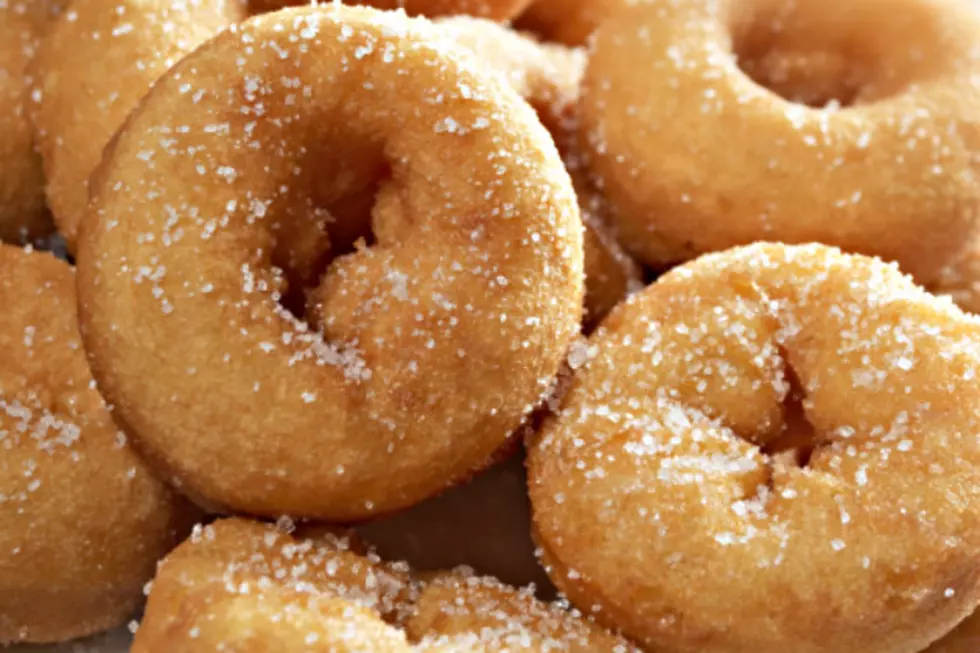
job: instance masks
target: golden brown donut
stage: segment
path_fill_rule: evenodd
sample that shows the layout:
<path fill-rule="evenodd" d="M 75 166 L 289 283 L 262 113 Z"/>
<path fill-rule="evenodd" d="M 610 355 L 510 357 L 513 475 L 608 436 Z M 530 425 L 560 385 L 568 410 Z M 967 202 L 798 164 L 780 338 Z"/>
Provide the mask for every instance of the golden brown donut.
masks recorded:
<path fill-rule="evenodd" d="M 980 313 L 980 239 L 970 247 L 965 256 L 943 269 L 937 281 L 928 287 L 934 294 L 947 296 L 952 299 L 962 310 L 973 313 Z"/>
<path fill-rule="evenodd" d="M 949 630 L 980 603 L 980 450 L 977 439 L 980 417 L 980 321 L 919 288 L 893 266 L 826 247 L 761 244 L 705 256 L 672 271 L 613 311 L 589 342 L 589 359 L 575 374 L 557 415 L 547 421 L 529 451 L 529 479 L 535 532 L 553 581 L 575 604 L 657 652 L 776 653 L 915 653 Z"/>
<path fill-rule="evenodd" d="M 159 80 L 108 151 L 79 243 L 79 282 L 84 339 L 99 381 L 148 456 L 204 502 L 252 514 L 309 516 L 338 521 L 357 520 L 407 507 L 456 484 L 487 464 L 545 394 L 579 325 L 582 297 L 582 248 L 575 195 L 555 147 L 532 111 L 511 89 L 443 51 L 431 24 L 398 14 L 336 5 L 289 10 L 252 19 L 205 44 Z M 374 245 L 361 244 L 353 253 L 329 252 L 329 205 L 374 184 L 379 161 L 390 168 L 373 210 Z M 278 300 L 303 295 L 302 279 L 313 282 L 311 326 L 285 309 Z M 319 262 L 337 254 L 320 280 Z"/>
<path fill-rule="evenodd" d="M 558 605 L 544 603 L 536 599 L 530 590 L 516 590 L 492 578 L 447 574 L 434 579 L 422 588 L 415 603 L 412 615 L 404 624 L 410 639 L 446 646 L 470 645 L 473 650 L 504 653 L 560 651 L 570 653 L 640 653 L 624 639 L 613 634 Z"/>
<path fill-rule="evenodd" d="M 518 28 L 538 34 L 547 40 L 574 46 L 584 45 L 603 19 L 617 8 L 626 4 L 628 0 L 534 0 L 530 5 L 518 18 L 515 23 Z"/>
<path fill-rule="evenodd" d="M 17 243 L 29 242 L 52 231 L 51 219 L 45 207 L 43 187 L 44 183 L 41 162 L 34 150 L 34 145 L 25 109 L 28 93 L 27 66 L 50 19 L 55 3 L 44 0 L 0 0 L 0 232 L 0 240 Z"/>
<path fill-rule="evenodd" d="M 49 255 L 0 244 L 0 410 L 0 644 L 56 642 L 90 634 L 124 623 L 139 603 L 143 584 L 152 576 L 156 562 L 174 545 L 190 518 L 186 505 L 150 475 L 114 422 L 91 377 L 78 334 L 73 271 L 69 266 Z"/>
<path fill-rule="evenodd" d="M 349 4 L 364 5 L 384 10 L 404 9 L 409 15 L 433 17 L 449 15 L 469 15 L 503 22 L 511 19 L 519 14 L 530 4 L 531 0 L 355 0 Z M 251 0 L 251 6 L 262 11 L 273 10 L 288 6 L 309 5 L 309 0 Z"/>
<path fill-rule="evenodd" d="M 599 27 L 582 88 L 580 135 L 590 146 L 590 166 L 611 203 L 613 224 L 622 241 L 641 262 L 660 268 L 707 252 L 764 239 L 792 243 L 822 242 L 898 263 L 922 283 L 934 282 L 943 267 L 963 254 L 976 235 L 980 187 L 973 180 L 973 162 L 980 151 L 980 53 L 975 47 L 980 18 L 965 0 L 720 0 L 651 0 L 615 12 Z M 639 66 L 622 65 L 624 61 L 645 62 Z"/>
<path fill-rule="evenodd" d="M 936 642 L 921 653 L 976 653 L 980 648 L 980 613 L 974 613 L 943 638 Z"/>
<path fill-rule="evenodd" d="M 523 456 L 518 455 L 490 468 L 469 482 L 408 509 L 358 526 L 357 531 L 383 558 L 404 560 L 415 569 L 431 571 L 466 565 L 481 574 L 491 575 L 511 585 L 520 586 L 534 583 L 542 594 L 551 594 L 551 584 L 534 555 L 535 547 L 530 534 L 530 512 Z"/>
<path fill-rule="evenodd" d="M 341 538 L 331 534 L 284 533 L 273 527 L 239 519 L 228 519 L 200 528 L 162 563 L 150 590 L 144 620 L 137 632 L 131 653 L 160 653 L 179 650 L 185 653 L 295 651 L 318 653 L 416 652 L 493 653 L 563 650 L 572 653 L 628 653 L 626 642 L 562 609 L 537 602 L 528 591 L 519 591 L 491 580 L 441 574 L 425 585 L 412 577 L 404 563 L 385 563 L 372 554 L 363 555 Z"/>
<path fill-rule="evenodd" d="M 72 250 L 88 203 L 88 177 L 101 159 L 105 145 L 155 80 L 185 55 L 226 26 L 245 17 L 241 0 L 214 0 L 176 3 L 171 0 L 77 0 L 57 19 L 42 42 L 30 69 L 34 82 L 31 105 L 31 115 L 47 178 L 47 198 L 56 223 Z"/>

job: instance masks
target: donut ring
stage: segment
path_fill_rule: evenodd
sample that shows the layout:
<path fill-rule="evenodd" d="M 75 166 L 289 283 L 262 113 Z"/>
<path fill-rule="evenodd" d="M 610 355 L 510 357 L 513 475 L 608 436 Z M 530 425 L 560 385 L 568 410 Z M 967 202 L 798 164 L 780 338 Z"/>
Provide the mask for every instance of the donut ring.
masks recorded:
<path fill-rule="evenodd" d="M 432 25 L 392 13 L 333 5 L 290 10 L 255 18 L 203 45 L 158 82 L 108 151 L 80 242 L 78 275 L 85 340 L 98 380 L 146 453 L 200 500 L 250 514 L 307 516 L 347 522 L 406 507 L 463 480 L 488 463 L 547 391 L 581 319 L 582 245 L 574 193 L 555 147 L 531 110 L 513 91 L 436 48 Z M 381 167 L 390 167 L 372 216 L 376 244 L 332 260 L 311 300 L 314 331 L 278 303 L 296 294 L 298 278 L 317 280 L 322 259 L 330 257 L 325 206 L 371 186 Z M 282 73 L 304 87 L 280 94 L 262 81 Z M 174 129 L 174 115 L 191 126 L 187 131 Z M 255 158 L 254 151 L 272 147 L 274 156 Z M 141 372 L 152 359 L 152 379 Z"/>
<path fill-rule="evenodd" d="M 529 478 L 535 532 L 553 581 L 576 604 L 658 652 L 915 653 L 952 628 L 980 603 L 980 515 L 970 508 L 980 475 L 980 450 L 976 438 L 980 401 L 974 374 L 980 372 L 980 322 L 913 285 L 892 266 L 827 247 L 760 244 L 704 257 L 673 271 L 612 312 L 588 344 L 593 357 L 574 376 L 557 415 L 547 421 L 529 450 Z M 814 579 L 825 569 L 835 569 L 833 584 Z"/>
<path fill-rule="evenodd" d="M 221 650 L 251 651 L 296 650 L 336 653 L 367 651 L 485 653 L 519 650 L 566 650 L 572 653 L 629 653 L 624 641 L 566 611 L 541 604 L 526 591 L 518 591 L 490 580 L 441 575 L 422 588 L 403 564 L 384 563 L 372 555 L 365 556 L 336 535 L 288 535 L 267 526 L 238 519 L 228 519 L 200 529 L 163 562 L 152 585 L 144 619 L 131 649 L 133 653 L 154 653 L 177 650 L 193 653 Z M 512 646 L 530 640 L 538 646 Z"/>
<path fill-rule="evenodd" d="M 510 20 L 519 14 L 530 4 L 531 0 L 357 0 L 351 4 L 370 6 L 382 10 L 391 10 L 402 9 L 410 15 L 432 17 L 451 15 L 467 15 L 490 19 L 501 22 Z M 311 4 L 305 0 L 252 0 L 251 5 L 265 11 L 280 9 L 284 7 Z"/>
<path fill-rule="evenodd" d="M 143 584 L 152 576 L 156 562 L 174 545 L 192 516 L 186 505 L 150 475 L 117 427 L 93 383 L 81 346 L 75 315 L 74 274 L 69 266 L 48 255 L 0 244 L 0 403 L 0 631 L 0 643 L 51 643 L 91 634 L 123 623 L 141 601 Z"/>
<path fill-rule="evenodd" d="M 54 4 L 41 0 L 7 0 L 0 4 L 0 135 L 0 231 L 0 240 L 15 243 L 30 242 L 49 233 L 52 229 L 50 217 L 46 210 L 43 191 L 44 183 L 41 162 L 34 150 L 34 145 L 25 110 L 28 92 L 27 66 L 34 53 L 37 42 L 49 21 Z"/>
<path fill-rule="evenodd" d="M 627 0 L 535 0 L 518 18 L 515 23 L 517 28 L 535 33 L 547 40 L 571 46 L 579 46 L 584 45 L 603 19 L 618 7 L 626 4 Z"/>
<path fill-rule="evenodd" d="M 659 268 L 702 254 L 764 239 L 792 243 L 820 242 L 897 262 L 922 283 L 933 282 L 943 267 L 963 254 L 976 233 L 980 188 L 973 182 L 972 163 L 980 149 L 980 59 L 975 46 L 980 20 L 969 3 L 951 0 L 840 0 L 786 3 L 781 0 L 728 0 L 716 3 L 693 0 L 654 0 L 615 12 L 599 27 L 583 84 L 580 135 L 590 146 L 590 167 L 611 202 L 613 223 L 621 240 L 640 261 Z M 639 74 L 622 60 L 653 61 Z"/>
<path fill-rule="evenodd" d="M 59 230 L 73 250 L 79 225 L 88 207 L 88 179 L 109 140 L 156 79 L 189 52 L 223 28 L 246 17 L 240 0 L 211 0 L 207 2 L 177 3 L 167 0 L 78 0 L 52 24 L 30 68 L 35 83 L 30 112 L 47 179 L 47 198 Z"/>

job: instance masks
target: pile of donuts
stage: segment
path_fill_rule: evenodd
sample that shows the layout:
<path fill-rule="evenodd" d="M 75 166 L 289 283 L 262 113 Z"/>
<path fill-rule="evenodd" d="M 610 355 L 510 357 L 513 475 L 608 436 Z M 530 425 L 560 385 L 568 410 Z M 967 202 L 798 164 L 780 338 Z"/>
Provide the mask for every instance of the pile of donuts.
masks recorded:
<path fill-rule="evenodd" d="M 980 129 L 980 13 L 966 0 L 374 0 L 350 4 L 263 0 L 0 0 L 0 487 L 0 648 L 142 653 L 401 653 L 980 653 L 980 316 Z"/>

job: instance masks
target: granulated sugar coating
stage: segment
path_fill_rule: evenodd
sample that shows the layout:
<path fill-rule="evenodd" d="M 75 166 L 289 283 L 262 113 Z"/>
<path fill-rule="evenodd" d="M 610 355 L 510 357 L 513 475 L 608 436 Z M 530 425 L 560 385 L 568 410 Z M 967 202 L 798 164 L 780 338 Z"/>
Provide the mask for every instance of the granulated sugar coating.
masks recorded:
<path fill-rule="evenodd" d="M 28 104 L 47 179 L 47 199 L 59 229 L 73 249 L 79 226 L 88 204 L 88 176 L 98 164 L 106 144 L 156 79 L 184 56 L 222 28 L 245 18 L 245 0 L 76 0 L 50 26 L 30 67 L 33 83 Z"/>
<path fill-rule="evenodd" d="M 250 514 L 313 516 L 340 521 L 406 507 L 463 479 L 486 464 L 546 393 L 581 319 L 582 237 L 575 195 L 554 145 L 530 108 L 510 89 L 436 34 L 431 24 L 391 13 L 333 5 L 268 14 L 225 32 L 185 59 L 160 80 L 113 144 L 98 172 L 91 213 L 79 241 L 79 281 L 83 334 L 102 388 L 146 451 L 193 496 Z M 380 176 L 372 218 L 374 244 L 360 239 L 349 255 L 330 246 L 334 233 L 369 232 L 364 220 L 344 222 L 351 201 L 372 194 Z M 308 324 L 289 311 L 302 312 L 303 285 L 312 285 Z"/>
<path fill-rule="evenodd" d="M 44 204 L 44 182 L 40 160 L 35 151 L 23 100 L 28 88 L 27 66 L 34 54 L 39 40 L 60 3 L 47 0 L 0 0 L 0 136 L 0 236 L 0 240 L 18 243 L 46 235 L 53 229 Z"/>
<path fill-rule="evenodd" d="M 661 652 L 915 653 L 947 631 L 977 605 L 980 562 L 980 452 L 977 435 L 980 424 L 980 321 L 918 288 L 892 266 L 825 247 L 761 244 L 703 257 L 673 271 L 613 311 L 588 344 L 587 355 L 559 409 L 531 446 L 529 472 L 535 527 L 552 579 L 576 604 Z"/>
<path fill-rule="evenodd" d="M 418 652 L 443 653 L 567 652 L 572 653 L 632 653 L 633 649 L 623 641 L 561 607 L 544 605 L 529 594 L 489 580 L 450 574 L 427 581 L 413 578 L 405 565 L 382 562 L 344 538 L 328 532 L 286 534 L 266 525 L 231 519 L 201 528 L 166 559 L 150 588 L 146 616 L 136 635 L 132 653 L 168 653 L 176 649 L 186 653 L 285 651 L 336 653 Z"/>
<path fill-rule="evenodd" d="M 358 0 L 347 4 L 366 5 L 385 10 L 403 9 L 410 14 L 432 17 L 436 16 L 464 14 L 501 21 L 506 21 L 516 16 L 530 4 L 532 0 Z M 252 6 L 267 10 L 278 9 L 286 6 L 309 5 L 311 0 L 252 0 Z"/>
<path fill-rule="evenodd" d="M 614 225 L 630 252 L 654 267 L 681 262 L 702 253 L 763 240 L 797 243 L 820 242 L 894 261 L 924 284 L 935 280 L 941 268 L 962 255 L 977 232 L 977 209 L 980 197 L 974 170 L 980 137 L 980 19 L 971 5 L 961 0 L 836 0 L 787 2 L 783 0 L 648 0 L 614 13 L 597 30 L 583 86 L 580 139 L 589 146 L 591 171 L 609 197 Z"/>
<path fill-rule="evenodd" d="M 0 244 L 0 510 L 0 643 L 60 641 L 93 633 L 124 623 L 139 603 L 142 585 L 152 576 L 156 562 L 178 541 L 189 522 L 188 507 L 148 473 L 113 420 L 90 375 L 77 329 L 73 271 L 66 264 L 48 255 Z"/>

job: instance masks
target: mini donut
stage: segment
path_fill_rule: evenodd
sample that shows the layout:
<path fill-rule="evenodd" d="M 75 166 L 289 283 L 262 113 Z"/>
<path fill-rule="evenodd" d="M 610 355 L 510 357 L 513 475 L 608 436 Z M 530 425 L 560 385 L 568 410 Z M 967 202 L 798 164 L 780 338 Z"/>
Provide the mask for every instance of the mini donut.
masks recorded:
<path fill-rule="evenodd" d="M 565 155 L 578 196 L 584 227 L 584 255 L 585 275 L 584 325 L 587 331 L 598 323 L 612 307 L 640 285 L 640 272 L 638 267 L 621 248 L 604 223 L 605 208 L 603 199 L 582 174 L 576 174 L 579 167 L 569 160 L 573 149 L 572 135 L 581 77 L 584 71 L 586 60 L 584 49 L 538 43 L 527 36 L 490 21 L 462 16 L 437 21 L 455 43 L 469 50 L 489 69 L 502 76 L 538 113 L 540 119 L 552 134 L 560 151 Z"/>
<path fill-rule="evenodd" d="M 96 377 L 148 457 L 193 496 L 208 505 L 255 515 L 316 517 L 341 522 L 361 520 L 412 505 L 468 478 L 487 465 L 547 392 L 580 322 L 583 289 L 581 229 L 574 191 L 551 138 L 516 92 L 443 51 L 432 24 L 397 14 L 336 4 L 261 15 L 208 41 L 158 81 L 106 153 L 79 244 L 78 282 L 84 338 Z M 375 183 L 380 162 L 387 170 L 372 215 L 374 245 L 362 241 L 351 254 L 329 250 L 329 206 Z M 305 322 L 279 302 L 305 294 L 298 280 L 312 282 Z"/>
<path fill-rule="evenodd" d="M 560 651 L 571 653 L 640 653 L 637 649 L 624 639 L 601 628 L 556 604 L 546 604 L 536 599 L 530 589 L 516 590 L 493 578 L 450 574 L 435 577 L 421 589 L 415 602 L 413 614 L 405 623 L 406 632 L 412 641 L 427 641 L 437 645 L 451 646 L 468 645 L 477 651 L 508 653 L 519 651 L 539 652 Z"/>
<path fill-rule="evenodd" d="M 490 468 L 469 482 L 408 509 L 358 526 L 356 530 L 383 558 L 403 560 L 419 571 L 433 571 L 465 565 L 482 574 L 490 575 L 514 586 L 536 585 L 543 594 L 550 594 L 551 584 L 534 555 L 535 547 L 530 534 L 530 511 L 523 457 L 518 455 Z"/>
<path fill-rule="evenodd" d="M 0 644 L 57 642 L 91 634 L 123 623 L 140 604 L 142 585 L 153 575 L 155 564 L 177 541 L 193 516 L 186 505 L 150 475 L 116 425 L 95 387 L 82 350 L 77 327 L 73 270 L 50 255 L 0 244 L 0 428 Z"/>
<path fill-rule="evenodd" d="M 34 145 L 25 109 L 28 90 L 27 66 L 34 53 L 38 41 L 49 21 L 56 4 L 42 0 L 0 0 L 0 135 L 0 240 L 16 243 L 30 242 L 49 233 L 52 229 L 51 220 L 46 210 L 43 189 L 44 184 L 41 161 L 34 151 Z"/>
<path fill-rule="evenodd" d="M 161 564 L 150 590 L 144 618 L 131 649 L 132 653 L 234 651 L 242 653 L 277 650 L 334 653 L 377 651 L 480 653 L 561 650 L 573 653 L 628 653 L 627 643 L 570 612 L 540 603 L 526 590 L 519 591 L 490 580 L 440 574 L 423 586 L 402 563 L 385 563 L 372 554 L 364 554 L 341 537 L 331 534 L 284 533 L 272 527 L 240 519 L 227 519 L 199 529 Z"/>
<path fill-rule="evenodd" d="M 792 243 L 820 242 L 897 262 L 924 285 L 934 281 L 943 267 L 963 255 L 976 234 L 980 188 L 973 180 L 973 162 L 980 150 L 980 54 L 976 47 L 980 18 L 969 3 L 958 0 L 725 0 L 652 0 L 614 12 L 599 26 L 583 83 L 580 111 L 580 138 L 588 147 L 590 169 L 610 201 L 612 225 L 623 243 L 642 263 L 662 268 L 707 252 L 762 240 Z M 641 66 L 624 66 L 623 61 L 650 62 Z"/>
<path fill-rule="evenodd" d="M 719 653 L 915 653 L 951 629 L 980 603 L 980 514 L 974 508 L 980 483 L 980 388 L 980 321 L 916 286 L 892 265 L 827 247 L 760 244 L 702 257 L 670 272 L 613 311 L 588 343 L 589 360 L 576 371 L 557 414 L 547 420 L 530 446 L 528 466 L 535 534 L 553 582 L 577 605 L 651 649 L 668 653 L 711 651 Z"/>
<path fill-rule="evenodd" d="M 206 2 L 176 3 L 171 0 L 78 0 L 52 24 L 31 66 L 34 88 L 30 109 L 36 137 L 47 179 L 47 199 L 59 230 L 73 249 L 79 225 L 88 206 L 88 177 L 99 162 L 106 144 L 156 79 L 190 51 L 228 25 L 246 16 L 240 0 L 210 0 Z"/>
<path fill-rule="evenodd" d="M 937 281 L 929 286 L 930 290 L 936 294 L 950 297 L 959 307 L 965 311 L 973 313 L 980 313 L 980 239 L 969 248 L 965 256 L 943 269 Z"/>
<path fill-rule="evenodd" d="M 515 23 L 516 27 L 538 34 L 547 40 L 574 46 L 583 46 L 602 20 L 618 7 L 626 4 L 628 0 L 534 0 L 528 8 L 518 18 Z"/>
<path fill-rule="evenodd" d="M 468 15 L 500 21 L 507 21 L 518 15 L 530 4 L 531 0 L 355 0 L 352 4 L 369 6 L 384 10 L 402 9 L 411 15 L 433 17 L 451 15 Z M 309 0 L 251 0 L 251 6 L 264 11 L 279 9 L 288 6 L 309 5 Z"/>
<path fill-rule="evenodd" d="M 976 653 L 980 648 L 980 613 L 974 613 L 947 635 L 926 649 L 921 653 Z"/>

